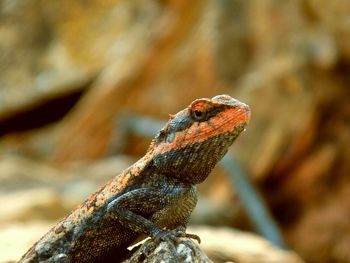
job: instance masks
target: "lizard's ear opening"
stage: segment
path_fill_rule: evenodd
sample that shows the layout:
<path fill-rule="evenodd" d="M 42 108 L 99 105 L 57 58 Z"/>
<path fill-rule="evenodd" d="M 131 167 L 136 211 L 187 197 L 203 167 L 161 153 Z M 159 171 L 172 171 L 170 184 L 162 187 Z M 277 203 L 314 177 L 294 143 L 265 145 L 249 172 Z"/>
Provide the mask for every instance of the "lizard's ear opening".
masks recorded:
<path fill-rule="evenodd" d="M 155 142 L 158 144 L 165 141 L 166 133 L 166 129 L 162 128 L 164 129 L 160 130 L 160 131 L 155 139 Z"/>

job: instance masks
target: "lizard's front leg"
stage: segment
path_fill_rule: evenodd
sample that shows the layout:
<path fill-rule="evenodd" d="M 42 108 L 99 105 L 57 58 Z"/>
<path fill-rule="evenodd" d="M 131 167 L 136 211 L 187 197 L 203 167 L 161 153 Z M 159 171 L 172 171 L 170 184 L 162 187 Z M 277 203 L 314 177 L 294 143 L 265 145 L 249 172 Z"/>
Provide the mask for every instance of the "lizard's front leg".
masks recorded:
<path fill-rule="evenodd" d="M 107 207 L 108 213 L 119 221 L 124 226 L 134 232 L 147 234 L 157 241 L 166 240 L 171 240 L 177 242 L 179 237 L 188 237 L 200 240 L 197 236 L 185 233 L 186 226 L 188 218 L 194 207 L 196 202 L 193 196 L 191 187 L 185 187 L 179 186 L 168 188 L 141 188 L 130 191 L 120 196 L 109 203 Z M 171 230 L 163 230 L 164 226 Z"/>

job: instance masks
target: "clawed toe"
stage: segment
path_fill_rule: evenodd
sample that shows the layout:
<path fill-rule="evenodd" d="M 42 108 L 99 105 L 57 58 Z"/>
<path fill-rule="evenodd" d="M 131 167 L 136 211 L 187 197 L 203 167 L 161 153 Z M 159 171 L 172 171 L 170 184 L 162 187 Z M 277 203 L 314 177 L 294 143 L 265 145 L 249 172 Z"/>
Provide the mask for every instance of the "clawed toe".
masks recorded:
<path fill-rule="evenodd" d="M 186 238 L 195 239 L 200 245 L 201 241 L 201 240 L 199 236 L 198 235 L 186 233 L 183 228 L 179 228 L 172 230 L 167 230 L 169 231 L 164 230 L 160 231 L 154 238 L 154 240 L 156 243 L 160 243 L 161 241 L 165 241 L 169 243 L 176 244 L 180 243 L 180 238 Z"/>
<path fill-rule="evenodd" d="M 185 233 L 185 236 L 183 236 L 191 239 L 195 239 L 198 243 L 199 245 L 201 242 L 201 240 L 199 236 L 194 234 Z"/>

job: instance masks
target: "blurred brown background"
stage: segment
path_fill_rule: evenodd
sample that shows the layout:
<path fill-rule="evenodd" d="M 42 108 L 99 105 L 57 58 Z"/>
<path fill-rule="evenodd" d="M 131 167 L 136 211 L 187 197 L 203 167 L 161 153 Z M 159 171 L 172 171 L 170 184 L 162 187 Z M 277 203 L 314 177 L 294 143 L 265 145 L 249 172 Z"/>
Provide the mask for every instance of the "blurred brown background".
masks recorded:
<path fill-rule="evenodd" d="M 252 120 L 246 131 L 235 143 L 232 152 L 262 195 L 278 225 L 288 246 L 307 262 L 350 262 L 350 22 L 350 2 L 346 0 L 325 1 L 221 0 L 192 1 L 178 0 L 120 0 L 88 1 L 0 0 L 0 261 L 15 260 L 56 221 L 68 213 L 87 196 L 137 159 L 147 150 L 150 138 L 124 133 L 123 120 L 129 116 L 150 117 L 166 121 L 168 113 L 174 113 L 187 106 L 193 99 L 226 93 L 249 104 L 252 109 Z M 202 200 L 193 216 L 193 223 L 208 225 L 221 225 L 253 231 L 243 207 L 224 170 L 219 166 L 201 187 Z"/>

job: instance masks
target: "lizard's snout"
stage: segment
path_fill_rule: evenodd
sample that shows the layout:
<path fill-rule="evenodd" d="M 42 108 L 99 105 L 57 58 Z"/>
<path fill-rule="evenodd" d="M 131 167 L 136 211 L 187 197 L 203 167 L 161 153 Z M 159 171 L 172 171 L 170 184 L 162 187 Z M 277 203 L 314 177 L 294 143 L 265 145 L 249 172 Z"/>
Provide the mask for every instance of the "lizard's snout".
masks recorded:
<path fill-rule="evenodd" d="M 251 110 L 249 106 L 247 104 L 240 102 L 240 105 L 239 106 L 244 113 L 245 115 L 246 123 L 250 123 L 249 122 L 251 118 Z"/>
<path fill-rule="evenodd" d="M 218 95 L 212 98 L 212 101 L 224 104 L 230 106 L 232 106 L 237 109 L 236 113 L 238 118 L 245 123 L 249 123 L 251 116 L 251 111 L 250 107 L 246 104 L 236 99 L 235 99 L 228 95 L 224 94 L 222 95 Z"/>

